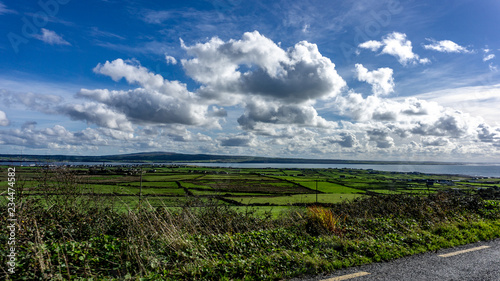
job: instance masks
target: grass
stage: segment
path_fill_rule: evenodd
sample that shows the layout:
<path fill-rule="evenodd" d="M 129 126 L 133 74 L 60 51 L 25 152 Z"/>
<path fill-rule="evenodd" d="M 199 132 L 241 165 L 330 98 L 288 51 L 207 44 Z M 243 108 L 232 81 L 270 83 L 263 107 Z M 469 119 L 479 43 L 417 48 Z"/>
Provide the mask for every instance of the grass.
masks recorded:
<path fill-rule="evenodd" d="M 196 178 L 200 176 L 201 175 L 193 174 L 194 175 L 188 174 L 176 174 L 172 175 L 161 175 L 163 176 L 157 175 L 149 175 L 143 176 L 143 181 L 148 181 L 152 182 L 165 181 L 186 180 L 194 179 Z"/>
<path fill-rule="evenodd" d="M 272 193 L 262 196 L 229 196 L 225 198 L 245 203 L 274 204 L 279 206 L 236 206 L 219 198 L 196 197 L 185 194 L 181 196 L 157 196 L 168 190 L 185 190 L 166 186 L 159 188 L 143 188 L 143 193 L 156 191 L 141 198 L 127 195 L 115 196 L 106 193 L 82 194 L 87 187 L 68 171 L 60 170 L 44 174 L 46 178 L 34 177 L 40 173 L 33 171 L 20 176 L 19 190 L 23 188 L 22 177 L 40 182 L 39 195 L 19 194 L 16 199 L 17 230 L 16 235 L 17 255 L 15 275 L 6 275 L 7 247 L 0 247 L 0 278 L 7 280 L 63 280 L 67 279 L 120 280 L 281 280 L 303 275 L 330 272 L 340 268 L 372 262 L 388 260 L 422 252 L 500 237 L 500 202 L 495 200 L 485 200 L 473 193 L 460 193 L 444 192 L 440 186 L 432 193 L 404 194 L 399 193 L 374 196 L 352 193 L 318 193 L 319 205 L 314 205 L 316 194 L 300 194 L 281 196 Z M 344 188 L 339 184 L 324 182 L 323 190 L 332 192 Z M 4 226 L 0 231 L 0 244 L 7 245 L 10 233 Z M 368 184 L 373 175 L 360 172 L 354 175 Z M 329 179 L 347 183 L 349 179 L 340 180 L 333 170 Z M 238 186 L 245 178 L 243 172 L 239 179 L 229 181 Z M 102 185 L 93 188 L 106 190 L 120 186 Z M 309 182 L 318 175 L 316 171 L 308 171 Z M 190 189 L 201 183 L 189 177 Z M 6 209 L 8 201 L 3 195 L 0 207 Z M 7 216 L 2 216 L 0 224 L 8 225 Z M 308 207 L 287 205 L 302 202 Z M 170 169 L 172 173 L 182 176 L 176 169 Z M 373 189 L 384 193 L 391 189 Z M 172 182 L 174 175 L 168 175 L 168 182 Z M 137 190 L 136 186 L 127 188 Z"/>
<path fill-rule="evenodd" d="M 348 187 L 334 183 L 322 181 L 318 181 L 318 189 L 320 192 L 329 193 L 336 193 L 341 194 L 356 193 L 363 192 L 360 190 Z M 316 189 L 316 182 L 309 182 L 301 181 L 300 184 L 314 190 Z"/>
<path fill-rule="evenodd" d="M 145 186 L 154 187 L 173 188 L 178 188 L 178 186 L 176 182 L 174 181 L 159 181 L 157 182 L 143 182 L 142 185 L 143 187 Z M 140 182 L 132 182 L 134 183 L 130 183 L 129 185 L 137 187 L 138 187 L 142 184 Z"/>
<path fill-rule="evenodd" d="M 226 197 L 229 199 L 239 202 L 246 205 L 251 204 L 265 204 L 280 205 L 284 205 L 301 204 L 299 203 L 307 204 L 316 202 L 316 194 L 300 194 L 302 195 L 279 196 L 273 197 L 265 196 L 243 197 Z M 357 194 L 318 194 L 318 203 L 336 203 L 341 202 L 345 200 L 351 200 L 359 197 L 363 195 Z"/>

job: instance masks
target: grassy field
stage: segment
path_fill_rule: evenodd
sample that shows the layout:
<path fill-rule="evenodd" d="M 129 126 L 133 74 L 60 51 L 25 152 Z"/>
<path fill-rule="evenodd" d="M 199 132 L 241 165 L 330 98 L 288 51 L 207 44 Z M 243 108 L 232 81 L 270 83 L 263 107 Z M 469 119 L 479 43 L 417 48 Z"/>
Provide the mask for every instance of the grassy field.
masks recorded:
<path fill-rule="evenodd" d="M 49 191 L 54 193 L 61 192 L 61 183 L 72 186 L 72 191 L 84 194 L 98 193 L 107 196 L 118 195 L 129 199 L 121 201 L 133 207 L 141 196 L 147 198 L 160 196 L 166 201 L 168 196 L 178 201 L 178 197 L 212 197 L 225 202 L 235 202 L 234 206 L 251 205 L 270 205 L 287 207 L 296 204 L 316 203 L 316 192 L 319 203 L 335 203 L 368 195 L 383 194 L 423 194 L 460 189 L 466 191 L 494 186 L 500 179 L 472 180 L 466 177 L 407 173 L 382 172 L 353 169 L 256 169 L 213 168 L 181 166 L 143 166 L 141 167 L 76 167 L 72 168 L 38 167 L 17 167 L 18 186 L 22 186 L 26 194 L 36 194 Z M 0 188 L 7 188 L 8 181 L 1 181 Z M 156 199 L 150 203 L 154 206 L 159 205 L 160 200 Z M 1 167 L 2 171 L 8 167 Z"/>
<path fill-rule="evenodd" d="M 240 169 L 144 166 L 140 167 L 35 167 L 16 167 L 15 191 L 8 190 L 7 167 L 2 167 L 0 208 L 6 210 L 15 203 L 16 274 L 8 274 L 6 265 L 10 248 L 0 247 L 0 278 L 8 280 L 281 280 L 298 276 L 333 271 L 338 268 L 391 259 L 441 248 L 500 237 L 500 195 L 496 190 L 500 179 L 480 180 L 456 176 L 392 173 L 351 169 Z M 0 244 L 7 245 L 13 232 L 4 226 L 0 231 Z M 2 225 L 9 225 L 8 215 L 0 217 Z"/>

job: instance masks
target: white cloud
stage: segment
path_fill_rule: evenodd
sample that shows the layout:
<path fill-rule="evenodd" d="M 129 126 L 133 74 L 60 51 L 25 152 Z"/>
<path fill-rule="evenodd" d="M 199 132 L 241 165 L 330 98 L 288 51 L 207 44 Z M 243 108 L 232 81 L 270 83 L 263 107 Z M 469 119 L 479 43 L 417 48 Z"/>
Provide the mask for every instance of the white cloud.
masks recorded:
<path fill-rule="evenodd" d="M 169 81 L 164 79 L 161 75 L 155 74 L 134 62 L 118 59 L 111 62 L 100 64 L 94 68 L 94 72 L 110 76 L 113 80 L 118 81 L 123 78 L 130 84 L 139 84 L 142 88 L 125 91 L 110 91 L 106 89 L 93 90 L 83 89 L 78 93 L 78 97 L 87 98 L 102 103 L 116 111 L 126 115 L 128 119 L 139 124 L 178 124 L 221 128 L 217 120 L 221 117 L 219 112 L 212 112 L 208 110 L 209 103 L 200 98 L 194 93 L 188 91 L 185 84 L 175 81 Z"/>
<path fill-rule="evenodd" d="M 193 46 L 185 46 L 182 41 L 183 48 L 191 55 L 196 58 L 188 60 L 182 60 L 182 63 L 188 74 L 197 81 L 207 84 L 211 84 L 233 82 L 240 78 L 242 74 L 238 69 L 240 65 L 255 65 L 263 69 L 266 73 L 272 77 L 277 77 L 284 74 L 283 65 L 280 63 L 287 60 L 286 52 L 273 42 L 256 31 L 245 33 L 241 40 L 231 40 L 225 42 L 216 37 L 212 38 L 209 42 L 203 44 L 199 43 Z"/>
<path fill-rule="evenodd" d="M 493 143 L 500 143 L 500 128 L 493 128 L 486 124 L 481 124 L 478 128 L 478 137 L 482 142 Z"/>
<path fill-rule="evenodd" d="M 241 105 L 246 108 L 245 113 L 238 119 L 238 123 L 246 130 L 252 130 L 258 127 L 258 123 L 277 124 L 294 124 L 302 126 L 333 127 L 335 122 L 329 122 L 319 116 L 312 104 L 318 100 L 326 100 L 335 97 L 346 86 L 346 82 L 337 74 L 334 64 L 327 58 L 321 55 L 316 45 L 303 41 L 285 50 L 258 32 L 246 32 L 240 40 L 230 40 L 225 42 L 217 38 L 212 38 L 208 42 L 187 46 L 181 41 L 182 47 L 194 58 L 181 60 L 187 74 L 203 85 L 198 91 L 202 97 L 220 105 Z"/>
<path fill-rule="evenodd" d="M 452 143 L 447 139 L 442 137 L 422 137 L 421 140 L 422 145 L 425 146 L 448 146 Z"/>
<path fill-rule="evenodd" d="M 384 44 L 381 42 L 373 40 L 371 40 L 360 44 L 358 47 L 366 49 L 368 49 L 374 52 L 380 49 Z"/>
<path fill-rule="evenodd" d="M 337 144 L 344 148 L 350 148 L 354 147 L 359 146 L 359 142 L 356 137 L 356 135 L 352 132 L 342 132 L 344 133 L 339 133 L 339 137 L 335 137 L 331 136 L 332 137 L 326 137 L 324 140 L 328 143 L 333 144 Z"/>
<path fill-rule="evenodd" d="M 173 65 L 177 64 L 177 59 L 176 61 L 175 57 L 167 55 L 165 55 L 165 59 L 168 65 L 169 64 L 173 64 Z"/>
<path fill-rule="evenodd" d="M 319 127 L 327 128 L 336 127 L 336 123 L 334 122 L 328 121 L 319 116 L 317 112 L 313 106 L 304 104 L 289 104 L 285 105 L 266 101 L 259 99 L 254 99 L 246 104 L 246 112 L 237 120 L 241 127 L 248 130 L 254 129 L 258 123 L 277 124 L 292 124 L 300 126 Z"/>
<path fill-rule="evenodd" d="M 216 119 L 209 117 L 207 105 L 199 104 L 196 100 L 188 98 L 184 100 L 167 95 L 157 91 L 138 88 L 138 89 L 123 91 L 110 91 L 106 89 L 92 90 L 82 89 L 78 94 L 79 97 L 90 99 L 106 105 L 108 107 L 123 114 L 130 120 L 139 124 L 174 124 L 195 125 L 199 126 L 204 125 L 214 125 L 217 123 Z"/>
<path fill-rule="evenodd" d="M 65 115 L 69 116 L 72 120 L 81 120 L 89 122 L 97 125 L 102 127 L 126 131 L 133 131 L 132 123 L 128 121 L 126 116 L 123 113 L 117 112 L 106 106 L 102 104 L 94 103 L 85 103 L 83 104 L 69 104 L 58 107 L 58 112 Z"/>
<path fill-rule="evenodd" d="M 54 31 L 43 28 L 41 28 L 42 34 L 34 35 L 35 38 L 44 42 L 51 45 L 72 45 L 67 41 L 65 40 L 59 35 L 55 32 Z"/>
<path fill-rule="evenodd" d="M 430 62 L 430 60 L 426 58 L 421 59 L 417 54 L 413 53 L 412 47 L 412 43 L 407 39 L 406 34 L 397 32 L 393 32 L 383 37 L 381 41 L 374 41 L 376 40 L 367 41 L 358 45 L 359 48 L 369 49 L 373 51 L 377 51 L 382 47 L 381 54 L 388 54 L 393 56 L 397 58 L 400 64 L 404 65 L 411 64 L 416 64 L 418 63 L 425 64 Z"/>
<path fill-rule="evenodd" d="M 160 89 L 164 86 L 165 82 L 162 76 L 157 74 L 152 73 L 146 68 L 139 65 L 134 65 L 135 61 L 125 61 L 121 59 L 117 59 L 111 62 L 107 61 L 103 64 L 99 63 L 93 70 L 95 73 L 106 75 L 110 77 L 115 81 L 118 81 L 123 78 L 130 84 L 138 84 L 145 88 L 152 89 Z"/>
<path fill-rule="evenodd" d="M 372 90 L 373 94 L 378 96 L 383 95 L 387 95 L 394 92 L 394 85 L 395 87 L 393 76 L 393 70 L 389 68 L 380 68 L 376 70 L 370 71 L 361 64 L 355 64 L 356 72 L 358 80 L 366 82 L 372 85 Z"/>
<path fill-rule="evenodd" d="M 500 126 L 500 121 L 498 118 L 498 108 L 500 108 L 500 84 L 495 85 L 466 87 L 455 88 L 425 93 L 415 96 L 418 99 L 437 103 L 443 106 L 456 109 L 470 114 L 472 116 L 480 116 L 484 119 L 486 123 L 497 126 Z"/>
<path fill-rule="evenodd" d="M 331 60 L 321 55 L 316 45 L 303 41 L 285 51 L 273 42 L 256 31 L 245 33 L 241 40 L 230 40 L 225 42 L 217 38 L 212 38 L 209 42 L 192 46 L 183 45 L 185 50 L 195 58 L 181 61 L 188 75 L 205 86 L 200 89 L 201 93 L 220 102 L 224 100 L 230 104 L 239 103 L 247 97 L 257 96 L 286 103 L 298 103 L 321 99 L 331 98 L 340 93 L 341 89 L 346 85 L 345 81 L 338 75 Z"/>
<path fill-rule="evenodd" d="M 336 107 L 336 112 L 341 115 L 352 118 L 354 122 L 348 127 L 359 133 L 366 132 L 368 142 L 372 142 L 379 149 L 400 149 L 407 140 L 418 141 L 425 147 L 432 147 L 443 146 L 447 143 L 446 149 L 453 149 L 457 147 L 471 147 L 475 145 L 481 147 L 491 143 L 495 146 L 499 141 L 492 142 L 492 132 L 496 132 L 497 128 L 490 128 L 481 117 L 475 117 L 452 108 L 442 106 L 435 102 L 412 97 L 401 100 L 393 100 L 385 99 L 375 96 L 364 98 L 359 94 L 351 92 L 347 95 L 338 97 L 332 106 Z M 424 137 L 419 140 L 415 138 L 417 136 Z M 346 122 L 341 126 L 346 128 Z M 399 141 L 395 142 L 397 137 Z"/>
<path fill-rule="evenodd" d="M 455 53 L 469 53 L 473 52 L 469 50 L 465 47 L 459 45 L 452 41 L 448 40 L 437 41 L 433 39 L 426 39 L 432 43 L 424 46 L 425 49 L 432 50 L 440 52 Z"/>
<path fill-rule="evenodd" d="M 382 148 L 384 149 L 392 147 L 395 145 L 393 138 L 389 136 L 389 132 L 388 130 L 380 129 L 374 129 L 366 132 L 369 137 L 369 141 L 372 141 L 376 143 L 376 147 L 378 148 Z"/>
<path fill-rule="evenodd" d="M 0 126 L 7 126 L 11 123 L 10 122 L 7 117 L 7 116 L 4 111 L 1 111 L 0 109 Z"/>
<path fill-rule="evenodd" d="M 485 55 L 483 58 L 484 63 L 485 62 L 491 60 L 495 58 L 495 55 L 493 54 L 487 54 L 489 55 Z"/>
<path fill-rule="evenodd" d="M 431 63 L 430 59 L 426 58 L 422 58 L 424 59 L 419 59 L 418 62 L 422 64 L 429 64 Z"/>

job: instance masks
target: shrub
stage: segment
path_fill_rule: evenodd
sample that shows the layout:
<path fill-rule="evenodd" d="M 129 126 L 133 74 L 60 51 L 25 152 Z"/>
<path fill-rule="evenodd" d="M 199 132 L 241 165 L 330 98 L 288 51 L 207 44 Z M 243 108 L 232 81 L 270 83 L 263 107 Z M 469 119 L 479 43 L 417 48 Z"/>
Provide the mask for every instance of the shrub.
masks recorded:
<path fill-rule="evenodd" d="M 307 219 L 306 228 L 307 232 L 313 235 L 328 234 L 340 234 L 339 224 L 341 220 L 340 216 L 336 216 L 331 209 L 329 209 L 319 206 L 311 206 L 307 208 Z"/>

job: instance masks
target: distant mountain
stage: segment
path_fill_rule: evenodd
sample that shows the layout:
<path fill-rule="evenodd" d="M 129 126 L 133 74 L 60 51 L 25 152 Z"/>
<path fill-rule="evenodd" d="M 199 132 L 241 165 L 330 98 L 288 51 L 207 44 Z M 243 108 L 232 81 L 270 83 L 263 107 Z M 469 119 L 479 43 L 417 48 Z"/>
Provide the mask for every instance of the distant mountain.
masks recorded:
<path fill-rule="evenodd" d="M 359 160 L 323 159 L 287 158 L 260 157 L 250 156 L 236 156 L 222 155 L 200 154 L 185 154 L 169 152 L 144 152 L 142 153 L 123 154 L 117 155 L 91 156 L 59 155 L 30 155 L 8 154 L 0 154 L 0 161 L 23 162 L 122 162 L 145 163 L 173 162 L 186 163 L 192 162 L 219 163 L 286 163 L 309 164 L 456 164 L 447 162 L 426 162 L 404 161 L 381 161 Z"/>

